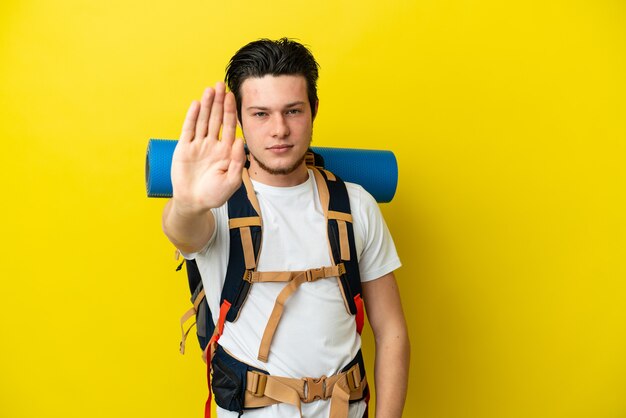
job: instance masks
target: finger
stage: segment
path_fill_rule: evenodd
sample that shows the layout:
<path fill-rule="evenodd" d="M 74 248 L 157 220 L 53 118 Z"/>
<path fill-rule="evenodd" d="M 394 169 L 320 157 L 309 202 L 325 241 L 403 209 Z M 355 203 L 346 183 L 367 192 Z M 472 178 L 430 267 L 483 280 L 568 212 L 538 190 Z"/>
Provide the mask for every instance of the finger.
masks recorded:
<path fill-rule="evenodd" d="M 231 145 L 235 139 L 237 123 L 235 100 L 234 96 L 232 92 L 228 92 L 225 97 L 224 104 L 223 126 L 222 131 L 222 142 L 226 145 Z"/>
<path fill-rule="evenodd" d="M 234 142 L 232 147 L 231 158 L 228 169 L 228 179 L 231 184 L 239 184 L 241 180 L 241 174 L 245 164 L 246 159 L 245 154 L 244 143 L 241 138 L 237 138 Z"/>
<path fill-rule="evenodd" d="M 225 91 L 225 87 L 223 82 L 218 82 L 215 87 L 215 95 L 210 112 L 209 122 L 208 129 L 208 137 L 217 141 L 223 117 L 223 108 Z"/>
<path fill-rule="evenodd" d="M 196 123 L 195 130 L 195 139 L 203 139 L 207 135 L 209 115 L 215 92 L 211 87 L 205 89 L 200 104 L 200 110 L 198 118 Z"/>
<path fill-rule="evenodd" d="M 199 101 L 193 100 L 188 110 L 184 121 L 180 138 L 180 141 L 187 142 L 191 142 L 194 138 L 195 128 L 199 110 L 200 106 Z"/>

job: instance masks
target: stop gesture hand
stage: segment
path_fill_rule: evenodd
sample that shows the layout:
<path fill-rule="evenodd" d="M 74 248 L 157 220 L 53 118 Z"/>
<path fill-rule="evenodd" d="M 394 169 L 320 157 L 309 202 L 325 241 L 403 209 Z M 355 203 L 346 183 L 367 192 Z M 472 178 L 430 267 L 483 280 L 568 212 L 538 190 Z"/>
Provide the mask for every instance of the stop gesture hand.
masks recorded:
<path fill-rule="evenodd" d="M 245 153 L 242 139 L 236 137 L 237 114 L 234 96 L 232 92 L 225 93 L 224 83 L 216 83 L 215 89 L 209 87 L 205 90 L 200 102 L 194 101 L 190 106 L 184 122 L 181 135 L 173 155 L 171 174 L 173 189 L 173 199 L 178 207 L 189 213 L 198 213 L 223 205 L 240 186 L 245 159 Z M 223 128 L 220 140 L 220 128 Z"/>

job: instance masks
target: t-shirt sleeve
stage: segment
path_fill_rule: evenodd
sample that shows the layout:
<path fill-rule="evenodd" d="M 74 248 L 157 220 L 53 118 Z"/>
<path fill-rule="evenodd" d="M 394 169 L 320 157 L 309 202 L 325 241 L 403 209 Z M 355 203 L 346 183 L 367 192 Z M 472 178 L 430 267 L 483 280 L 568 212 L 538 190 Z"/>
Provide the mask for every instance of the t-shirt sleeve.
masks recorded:
<path fill-rule="evenodd" d="M 360 273 L 362 282 L 375 280 L 399 268 L 401 264 L 391 235 L 376 201 L 365 189 L 357 185 L 349 184 L 351 199 L 351 206 Z"/>

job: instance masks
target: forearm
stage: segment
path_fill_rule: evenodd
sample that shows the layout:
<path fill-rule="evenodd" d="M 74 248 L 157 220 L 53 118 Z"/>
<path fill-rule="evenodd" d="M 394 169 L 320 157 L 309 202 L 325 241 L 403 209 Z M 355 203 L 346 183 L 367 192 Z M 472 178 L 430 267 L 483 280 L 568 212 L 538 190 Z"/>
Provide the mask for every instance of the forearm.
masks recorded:
<path fill-rule="evenodd" d="M 387 329 L 383 335 L 376 339 L 375 376 L 376 402 L 376 418 L 401 418 L 406 397 L 408 382 L 408 375 L 410 355 L 410 346 L 406 326 L 404 322 L 393 329 Z"/>
<path fill-rule="evenodd" d="M 210 210 L 194 211 L 185 208 L 178 204 L 175 199 L 171 199 L 166 205 L 164 209 L 162 221 L 163 231 L 171 242 L 180 250 L 187 253 L 192 253 L 201 250 L 208 241 L 213 233 L 215 227 L 215 223 L 213 215 Z"/>
<path fill-rule="evenodd" d="M 375 379 L 376 403 L 376 418 L 401 418 L 407 392 L 410 349 L 407 327 L 402 308 L 398 287 L 393 273 L 389 273 L 381 278 L 363 283 L 362 287 L 367 314 L 376 342 L 376 354 L 374 375 Z"/>

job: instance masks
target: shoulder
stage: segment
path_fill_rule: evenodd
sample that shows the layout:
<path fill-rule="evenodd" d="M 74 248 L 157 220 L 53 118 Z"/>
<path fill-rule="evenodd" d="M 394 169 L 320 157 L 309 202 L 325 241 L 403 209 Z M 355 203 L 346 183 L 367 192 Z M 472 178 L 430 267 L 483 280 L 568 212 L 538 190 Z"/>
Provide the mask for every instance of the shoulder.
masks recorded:
<path fill-rule="evenodd" d="M 375 200 L 372 195 L 368 192 L 360 185 L 356 183 L 344 182 L 350 198 L 359 201 L 362 199 L 373 201 L 375 204 Z"/>
<path fill-rule="evenodd" d="M 379 206 L 374 197 L 361 186 L 357 184 L 346 182 L 346 186 L 349 194 L 353 222 L 353 226 L 362 283 L 382 277 L 398 268 L 401 264 L 391 236 Z"/>
<path fill-rule="evenodd" d="M 360 185 L 355 183 L 345 182 L 349 198 L 351 211 L 354 217 L 369 219 L 381 217 L 380 209 L 374 197 L 364 188 Z"/>

